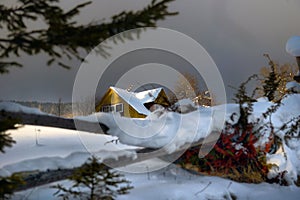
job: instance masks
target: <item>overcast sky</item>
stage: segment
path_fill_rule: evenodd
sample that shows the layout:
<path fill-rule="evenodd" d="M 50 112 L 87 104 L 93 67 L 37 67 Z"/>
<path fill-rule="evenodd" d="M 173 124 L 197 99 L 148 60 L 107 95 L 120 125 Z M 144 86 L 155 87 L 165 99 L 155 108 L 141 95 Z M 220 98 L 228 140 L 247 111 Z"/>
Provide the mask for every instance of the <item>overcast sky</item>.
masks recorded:
<path fill-rule="evenodd" d="M 159 26 L 176 30 L 188 35 L 200 43 L 208 52 L 216 63 L 221 73 L 226 86 L 231 85 L 237 85 L 254 73 L 258 73 L 260 68 L 267 65 L 267 61 L 262 55 L 268 52 L 274 60 L 280 63 L 295 63 L 294 58 L 289 55 L 285 52 L 285 43 L 290 36 L 296 35 L 300 35 L 300 28 L 299 24 L 300 14 L 300 0 L 178 0 L 171 4 L 169 10 L 174 11 L 179 11 L 179 15 L 167 18 L 167 19 L 158 23 Z M 19 69 L 12 69 L 9 74 L 1 75 L 0 80 L 0 99 L 5 100 L 26 100 L 49 101 L 58 101 L 59 97 L 64 101 L 71 101 L 73 84 L 78 69 L 81 64 L 76 61 L 69 62 L 74 66 L 71 70 L 66 70 L 54 65 L 49 67 L 45 65 L 47 58 L 45 55 L 34 56 L 32 57 L 25 55 L 17 59 L 24 64 L 24 67 Z M 142 8 L 150 2 L 149 0 L 94 0 L 93 4 L 83 9 L 81 15 L 77 18 L 80 23 L 86 23 L 96 20 L 107 18 L 125 9 L 130 10 L 134 10 Z M 63 7 L 68 7 L 82 1 L 78 0 L 74 1 L 61 0 Z M 229 99 L 232 94 L 232 90 L 227 88 Z M 110 83 L 106 82 L 102 89 L 105 90 Z"/>

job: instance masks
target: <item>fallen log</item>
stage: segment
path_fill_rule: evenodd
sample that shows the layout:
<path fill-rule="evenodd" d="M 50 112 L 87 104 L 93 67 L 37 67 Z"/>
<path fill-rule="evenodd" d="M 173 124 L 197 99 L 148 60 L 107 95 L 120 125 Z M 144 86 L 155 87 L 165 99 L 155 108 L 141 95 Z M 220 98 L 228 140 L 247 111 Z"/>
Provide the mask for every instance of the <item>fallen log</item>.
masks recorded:
<path fill-rule="evenodd" d="M 76 119 L 77 128 L 75 125 L 75 120 L 71 118 L 64 118 L 52 115 L 45 115 L 33 114 L 18 112 L 10 112 L 2 110 L 1 112 L 0 110 L 0 122 L 6 119 L 14 119 L 18 121 L 18 123 L 26 125 L 30 125 L 43 126 L 59 128 L 89 132 L 91 133 L 104 134 L 108 131 L 109 128 L 104 124 L 103 123 L 99 123 L 84 121 Z"/>

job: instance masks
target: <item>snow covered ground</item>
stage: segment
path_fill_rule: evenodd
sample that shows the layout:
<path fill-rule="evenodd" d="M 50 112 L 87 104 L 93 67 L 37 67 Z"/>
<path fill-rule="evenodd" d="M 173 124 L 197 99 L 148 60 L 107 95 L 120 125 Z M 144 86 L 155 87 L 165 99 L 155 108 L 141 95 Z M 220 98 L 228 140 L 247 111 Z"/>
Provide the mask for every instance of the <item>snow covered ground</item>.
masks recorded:
<path fill-rule="evenodd" d="M 137 146 L 154 147 L 158 148 L 166 145 L 172 140 L 172 145 L 166 148 L 170 153 L 187 142 L 192 142 L 206 136 L 212 130 L 220 128 L 214 125 L 217 120 L 223 119 L 211 117 L 226 108 L 225 117 L 228 121 L 230 114 L 239 110 L 236 104 L 230 104 L 211 108 L 200 108 L 191 113 L 181 115 L 176 113 L 160 111 L 155 112 L 144 120 L 136 119 L 126 119 L 108 114 L 100 114 L 84 117 L 79 117 L 78 119 L 91 121 L 98 120 L 106 124 L 110 129 L 110 136 L 53 128 L 33 126 L 25 126 L 16 130 L 9 131 L 17 143 L 11 148 L 6 148 L 6 153 L 0 155 L 0 175 L 4 176 L 20 171 L 42 170 L 74 167 L 83 164 L 92 153 L 103 159 L 109 157 L 124 155 L 132 157 L 136 156 L 123 149 L 133 149 Z M 231 199 L 231 196 L 235 196 L 239 199 L 300 199 L 300 189 L 294 185 L 286 187 L 273 184 L 251 184 L 239 183 L 217 177 L 199 176 L 193 175 L 173 165 L 167 163 L 168 167 L 154 172 L 134 174 L 126 173 L 126 178 L 130 180 L 135 188 L 127 195 L 121 196 L 117 199 L 227 199 Z M 290 147 L 284 146 L 285 152 L 278 151 L 277 154 L 268 157 L 269 162 L 278 164 L 280 171 L 287 170 L 290 177 L 295 180 L 296 176 L 300 174 L 300 140 L 291 141 Z M 300 110 L 300 94 L 294 94 L 285 99 L 282 106 L 272 116 L 272 120 L 276 129 L 293 117 L 299 116 Z M 55 199 L 53 196 L 54 190 L 49 188 L 49 184 L 20 192 L 15 195 L 13 199 Z M 261 118 L 261 114 L 267 110 L 273 104 L 261 99 L 254 105 L 253 120 Z M 32 110 L 7 103 L 0 103 L 0 109 L 6 109 L 14 112 L 18 111 L 40 114 L 38 110 Z M 155 166 L 165 162 L 156 158 L 145 162 L 134 164 L 133 168 L 140 169 L 148 169 L 150 165 Z M 119 138 L 122 143 L 115 144 L 110 141 Z M 283 135 L 285 131 L 280 131 L 278 135 Z M 62 182 L 64 184 L 68 184 L 67 180 Z M 194 133 L 188 136 L 189 131 Z"/>
<path fill-rule="evenodd" d="M 180 199 L 230 199 L 230 193 L 241 199 L 299 199 L 300 193 L 300 188 L 293 186 L 286 187 L 273 184 L 261 183 L 263 184 L 251 184 L 239 183 L 217 177 L 201 176 L 194 175 L 173 165 L 172 165 L 158 171 L 139 174 L 125 174 L 126 178 L 131 181 L 134 188 L 128 195 L 120 196 L 117 199 L 124 200 L 156 199 L 159 200 L 171 199 L 175 200 Z M 0 160 L 2 171 L 11 172 L 28 170 L 41 169 L 76 166 L 80 165 L 86 159 L 90 152 L 100 152 L 104 150 L 118 149 L 127 149 L 131 147 L 125 145 L 106 143 L 115 138 L 108 136 L 85 133 L 79 134 L 75 131 L 54 128 L 30 126 L 25 126 L 17 130 L 9 131 L 17 142 L 13 148 L 6 149 L 6 154 L 1 155 Z M 56 190 L 48 188 L 58 183 L 42 186 L 16 193 L 13 199 L 27 199 L 31 200 L 48 199 L 58 199 L 52 195 Z M 159 159 L 152 159 L 152 160 L 135 164 L 130 167 L 135 167 L 139 172 L 138 168 L 146 168 L 150 165 L 160 165 L 163 161 Z M 36 143 L 36 134 L 37 132 L 38 146 Z M 68 181 L 62 181 L 63 184 L 68 184 Z M 89 147 L 87 151 L 85 147 L 87 143 Z M 84 136 L 85 140 L 82 142 L 81 137 Z"/>
<path fill-rule="evenodd" d="M 152 199 L 161 200 L 206 200 L 211 199 L 215 200 L 232 199 L 233 195 L 239 199 L 246 199 L 252 200 L 264 199 L 262 200 L 270 199 L 274 200 L 291 199 L 295 200 L 299 199 L 300 193 L 300 189 L 295 186 L 284 187 L 274 184 L 273 185 L 265 183 L 257 184 L 253 184 L 239 183 L 218 177 L 200 176 L 194 175 L 173 165 L 172 165 L 164 169 L 155 172 L 140 174 L 125 174 L 126 178 L 130 181 L 134 189 L 130 190 L 130 194 L 118 196 L 117 200 L 154 200 Z M 48 188 L 52 185 L 56 185 L 57 183 L 43 186 L 17 193 L 14 198 L 17 199 L 57 199 L 52 195 L 56 190 Z M 150 161 L 153 164 L 164 161 L 158 159 L 154 159 Z M 149 162 L 147 164 L 143 163 L 136 164 L 137 167 L 145 167 Z M 61 181 L 60 184 L 69 185 L 68 181 Z"/>
<path fill-rule="evenodd" d="M 110 142 L 116 139 L 115 137 L 88 133 L 69 130 L 54 128 L 35 126 L 29 126 L 27 125 L 15 130 L 8 131 L 16 142 L 13 146 L 13 148 L 5 148 L 6 154 L 1 154 L 0 161 L 0 175 L 4 176 L 16 172 L 21 171 L 42 170 L 62 168 L 67 168 L 79 166 L 84 163 L 91 154 L 101 154 L 101 158 L 105 158 L 111 151 L 118 152 L 127 152 L 120 150 L 127 149 L 131 149 L 136 148 L 130 146 L 119 144 L 114 144 Z"/>

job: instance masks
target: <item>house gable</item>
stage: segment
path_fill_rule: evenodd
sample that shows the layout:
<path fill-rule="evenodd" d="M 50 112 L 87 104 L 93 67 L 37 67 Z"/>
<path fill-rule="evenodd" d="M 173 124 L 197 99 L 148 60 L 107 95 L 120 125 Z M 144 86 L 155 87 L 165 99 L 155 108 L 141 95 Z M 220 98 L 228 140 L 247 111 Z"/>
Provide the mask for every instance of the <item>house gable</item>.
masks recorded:
<path fill-rule="evenodd" d="M 96 111 L 109 112 L 119 112 L 122 116 L 136 118 L 143 118 L 151 113 L 148 107 L 154 104 L 159 104 L 165 107 L 170 105 L 167 97 L 165 93 L 162 88 L 153 89 L 137 93 L 131 92 L 118 88 L 114 87 L 110 87 L 96 107 Z"/>

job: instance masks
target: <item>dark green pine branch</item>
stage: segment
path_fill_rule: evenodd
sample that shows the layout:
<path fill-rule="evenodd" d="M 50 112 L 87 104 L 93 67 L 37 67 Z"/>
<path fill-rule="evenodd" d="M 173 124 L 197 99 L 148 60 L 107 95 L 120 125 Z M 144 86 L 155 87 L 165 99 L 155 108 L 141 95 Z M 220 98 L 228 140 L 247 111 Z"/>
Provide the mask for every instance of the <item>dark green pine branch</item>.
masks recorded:
<path fill-rule="evenodd" d="M 175 0 L 164 0 L 158 1 L 154 0 L 142 10 L 134 11 L 124 11 L 116 15 L 112 16 L 109 22 L 90 23 L 86 25 L 79 25 L 74 21 L 74 17 L 80 14 L 81 9 L 91 3 L 90 1 L 80 4 L 69 10 L 65 11 L 57 5 L 60 0 L 37 0 L 33 1 L 25 0 L 18 0 L 18 6 L 8 7 L 0 4 L 0 28 L 8 30 L 7 38 L 0 38 L 0 59 L 3 59 L 0 63 L 0 73 L 9 72 L 9 67 L 14 65 L 17 66 L 22 66 L 21 63 L 4 61 L 3 60 L 11 57 L 12 55 L 19 56 L 21 52 L 30 55 L 36 55 L 42 52 L 47 54 L 51 57 L 47 63 L 49 65 L 56 62 L 61 66 L 67 68 L 71 67 L 66 64 L 59 61 L 62 57 L 66 57 L 70 59 L 75 58 L 81 60 L 83 59 L 80 54 L 80 48 L 88 52 L 104 40 L 116 34 L 133 28 L 150 27 L 155 27 L 157 22 L 164 19 L 168 16 L 172 16 L 179 13 L 168 11 L 168 4 Z M 38 20 L 45 22 L 46 28 L 35 30 L 29 30 L 26 23 Z M 132 39 L 132 35 L 125 35 L 120 39 Z M 99 53 L 104 56 L 107 54 L 103 48 Z"/>

